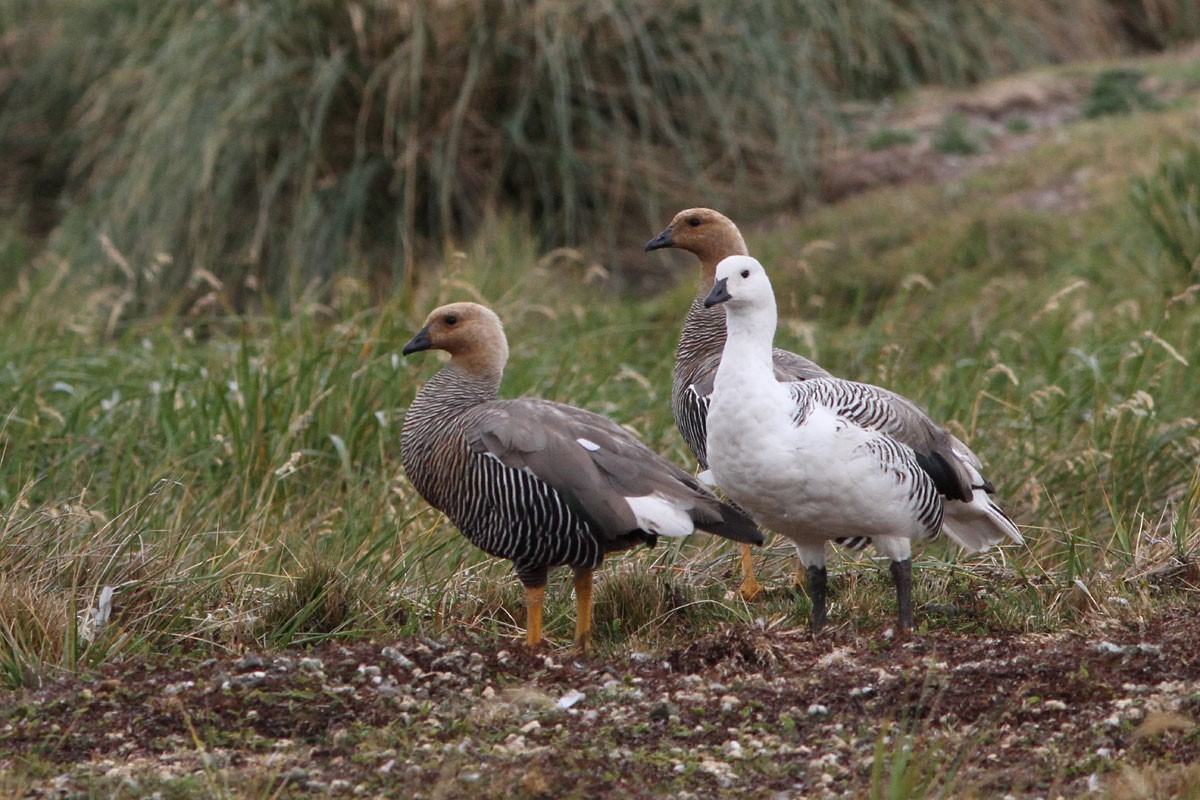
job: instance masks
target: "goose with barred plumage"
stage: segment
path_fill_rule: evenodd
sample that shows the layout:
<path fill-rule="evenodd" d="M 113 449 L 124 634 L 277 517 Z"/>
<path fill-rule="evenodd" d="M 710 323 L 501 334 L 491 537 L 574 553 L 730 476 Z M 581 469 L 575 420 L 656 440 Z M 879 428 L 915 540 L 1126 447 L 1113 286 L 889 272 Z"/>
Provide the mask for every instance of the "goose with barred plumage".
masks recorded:
<path fill-rule="evenodd" d="M 724 306 L 727 335 L 707 415 L 707 456 L 714 479 L 728 497 L 766 527 L 792 540 L 807 571 L 814 631 L 824 625 L 826 585 L 825 542 L 836 539 L 872 544 L 889 559 L 897 593 L 899 629 L 906 631 L 912 628 L 911 541 L 936 536 L 942 529 L 961 547 L 977 552 L 1006 538 L 1018 543 L 1024 541 L 1014 523 L 991 498 L 992 488 L 964 447 L 951 462 L 936 451 L 913 447 L 896 436 L 895 396 L 876 387 L 834 378 L 779 381 L 772 366 L 772 345 L 778 316 L 771 284 L 760 262 L 747 256 L 729 256 L 717 265 L 714 284 L 704 302 L 707 307 Z"/>
<path fill-rule="evenodd" d="M 592 574 L 607 553 L 655 543 L 656 536 L 681 537 L 699 529 L 742 543 L 762 544 L 763 536 L 748 516 L 717 499 L 686 472 L 657 455 L 619 425 L 602 416 L 578 408 L 536 398 L 496 399 L 509 350 L 501 322 L 491 310 L 474 303 L 456 303 L 433 310 L 422 328 L 402 350 L 405 355 L 429 349 L 447 350 L 452 359 L 421 388 L 407 412 L 402 431 L 401 456 L 409 481 L 430 504 L 444 512 L 470 541 L 491 555 L 511 560 L 526 592 L 528 645 L 541 642 L 542 603 L 549 570 L 563 565 L 572 567 L 577 606 L 576 645 L 585 652 L 590 647 Z"/>
<path fill-rule="evenodd" d="M 741 233 L 731 220 L 713 209 L 693 208 L 678 212 L 669 226 L 645 245 L 645 252 L 669 248 L 679 249 L 696 254 L 700 264 L 699 288 L 689 307 L 679 339 L 673 371 L 672 390 L 672 412 L 682 438 L 699 463 L 703 476 L 708 477 L 709 464 L 706 449 L 706 420 L 715 377 L 725 341 L 725 319 L 721 309 L 706 307 L 704 300 L 713 282 L 717 263 L 728 255 L 747 255 L 748 251 Z M 782 381 L 796 381 L 830 376 L 829 372 L 808 358 L 774 347 L 773 361 L 776 377 Z M 738 591 L 748 601 L 762 590 L 754 575 L 751 549 L 747 545 L 741 553 L 742 581 Z"/>
<path fill-rule="evenodd" d="M 689 308 L 680 336 L 673 373 L 672 405 L 676 423 L 684 440 L 704 470 L 709 470 L 706 421 L 715 379 L 726 342 L 726 319 L 722 309 L 705 301 L 715 279 L 717 265 L 730 255 L 748 256 L 748 248 L 737 226 L 726 216 L 710 208 L 692 208 L 678 212 L 665 230 L 645 244 L 645 250 L 679 249 L 697 256 L 700 268 L 699 288 Z M 946 506 L 947 524 L 969 540 L 967 549 L 982 550 L 1014 534 L 1015 528 L 977 525 L 966 508 L 979 485 L 993 491 L 981 475 L 981 461 L 965 444 L 935 423 L 919 406 L 902 396 L 879 387 L 870 387 L 873 402 L 860 413 L 860 423 L 883 430 L 888 436 L 913 449 L 928 468 L 939 472 L 943 496 L 968 502 L 951 502 Z M 788 382 L 834 377 L 820 365 L 800 355 L 772 347 L 772 363 L 777 381 Z M 753 574 L 750 549 L 745 547 L 742 556 L 743 581 L 739 590 L 748 600 L 761 589 Z M 834 540 L 852 548 L 862 548 L 868 541 L 845 537 Z M 969 518 L 956 525 L 954 520 L 963 514 Z"/>

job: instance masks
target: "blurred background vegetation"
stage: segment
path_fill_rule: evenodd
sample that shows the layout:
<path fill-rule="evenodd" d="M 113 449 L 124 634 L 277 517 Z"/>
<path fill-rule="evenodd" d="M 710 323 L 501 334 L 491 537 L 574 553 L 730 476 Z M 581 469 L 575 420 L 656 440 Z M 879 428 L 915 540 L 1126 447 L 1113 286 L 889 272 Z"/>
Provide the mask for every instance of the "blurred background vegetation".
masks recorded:
<path fill-rule="evenodd" d="M 844 135 L 846 103 L 878 98 L 923 84 L 960 85 L 1024 67 L 1161 49 L 1200 34 L 1200 9 L 1193 0 L 744 0 L 732 2 L 601 0 L 430 0 L 424 2 L 299 0 L 142 2 L 138 0 L 3 0 L 0 20 L 0 219 L 23 238 L 9 238 L 0 283 L 11 286 L 33 251 L 69 262 L 74 283 L 121 283 L 119 317 L 188 307 L 202 297 L 232 312 L 270 303 L 286 310 L 297 298 L 325 292 L 335 276 L 359 278 L 376 299 L 417 282 L 423 271 L 471 238 L 489 215 L 520 215 L 544 248 L 584 245 L 621 273 L 624 254 L 677 208 L 702 203 L 737 210 L 743 219 L 807 204 L 819 180 L 820 157 Z"/>

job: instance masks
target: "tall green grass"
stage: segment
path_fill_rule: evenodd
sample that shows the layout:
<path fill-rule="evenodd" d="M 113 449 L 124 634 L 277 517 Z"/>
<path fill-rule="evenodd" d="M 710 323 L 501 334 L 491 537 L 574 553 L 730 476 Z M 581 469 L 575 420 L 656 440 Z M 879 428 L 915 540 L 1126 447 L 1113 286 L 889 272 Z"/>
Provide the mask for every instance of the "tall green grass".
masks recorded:
<path fill-rule="evenodd" d="M 415 273 L 479 230 L 490 212 L 526 214 L 544 245 L 581 243 L 611 254 L 677 207 L 702 201 L 756 213 L 805 200 L 819 152 L 842 129 L 837 103 L 927 83 L 963 83 L 1022 65 L 1097 56 L 1129 45 L 1120 30 L 1137 30 L 1140 47 L 1200 32 L 1194 4 L 1181 0 L 1146 3 L 939 2 L 916 4 L 875 0 L 725 3 L 556 0 L 337 5 L 317 0 L 236 4 L 203 0 L 170 3 L 7 2 L 0 11 L 0 151 L 10 153 L 0 201 L 40 233 L 53 228 L 52 252 L 71 263 L 77 280 L 123 280 L 131 294 L 121 316 L 159 309 L 258 309 L 271 300 L 286 306 L 344 274 L 363 279 L 377 298 L 395 287 L 411 287 Z"/>
<path fill-rule="evenodd" d="M 201 324 L 182 320 L 110 327 L 121 291 L 89 294 L 52 272 L 7 295 L 0 333 L 0 393 L 3 398 L 0 554 L 0 681 L 19 686 L 125 654 L 172 647 L 235 648 L 470 627 L 488 636 L 516 636 L 523 622 L 521 592 L 508 567 L 473 548 L 412 492 L 398 461 L 398 426 L 417 386 L 438 367 L 434 354 L 404 360 L 397 353 L 431 307 L 451 299 L 482 299 L 502 314 L 513 348 L 504 394 L 533 393 L 613 415 L 679 464 L 690 463 L 669 416 L 669 363 L 695 268 L 674 293 L 633 299 L 597 290 L 582 264 L 544 257 L 521 222 L 494 221 L 475 245 L 445 261 L 420 292 L 369 308 L 353 281 L 342 285 L 339 305 L 310 304 L 288 319 L 248 316 Z M 779 343 L 811 354 L 844 376 L 883 383 L 918 400 L 980 452 L 1007 508 L 1024 528 L 1029 548 L 967 559 L 936 543 L 921 550 L 917 602 L 984 608 L 970 623 L 931 612 L 927 624 L 1044 631 L 1100 615 L 1137 615 L 1171 586 L 1171 569 L 1197 559 L 1200 446 L 1191 394 L 1200 348 L 1192 322 L 1196 294 L 1166 257 L 1153 258 L 1155 238 L 1129 201 L 1128 178 L 1090 183 L 1083 208 L 1067 213 L 996 215 L 996 204 L 1057 182 L 1081 161 L 1120 176 L 1127 166 L 1152 171 L 1144 139 L 1173 137 L 1184 115 L 1114 122 L 1097 150 L 1094 134 L 1041 146 L 1018 168 L 999 168 L 950 185 L 880 192 L 766 234 L 747 227 L 752 248 L 771 269 L 784 314 Z M 772 626 L 804 627 L 804 596 L 777 590 L 753 608 L 729 600 L 734 553 L 717 539 L 695 539 L 617 558 L 599 576 L 597 622 L 604 643 L 645 645 L 699 634 L 717 623 L 762 618 Z M 840 593 L 833 615 L 851 626 L 886 620 L 893 614 L 886 576 L 867 558 L 844 555 L 834 568 Z M 566 573 L 551 581 L 546 627 L 551 640 L 569 640 L 574 612 Z M 792 585 L 791 548 L 777 538 L 758 559 L 761 577 L 774 588 Z M 98 632 L 86 625 L 105 586 L 113 589 L 112 619 Z"/>
<path fill-rule="evenodd" d="M 547 253 L 525 219 L 490 214 L 475 241 L 439 260 L 417 290 L 373 306 L 364 280 L 344 276 L 327 298 L 298 301 L 293 314 L 121 319 L 140 278 L 124 273 L 102 286 L 79 280 L 71 265 L 46 255 L 37 271 L 18 270 L 20 255 L 0 247 L 0 267 L 23 278 L 0 295 L 0 683 L 22 686 L 123 655 L 174 648 L 231 649 L 467 628 L 498 637 L 515 635 L 523 622 L 520 588 L 508 568 L 467 544 L 405 481 L 399 461 L 399 425 L 418 385 L 439 366 L 433 353 L 405 360 L 398 352 L 432 307 L 452 299 L 486 301 L 505 320 L 512 348 L 503 393 L 546 396 L 609 414 L 680 465 L 690 463 L 668 411 L 671 358 L 696 268 L 688 261 L 679 288 L 655 297 L 631 297 L 594 283 L 602 273 L 565 250 Z M 772 276 L 782 310 L 779 344 L 809 354 L 843 376 L 884 384 L 919 401 L 981 455 L 1006 507 L 1024 528 L 1029 546 L 967 559 L 938 542 L 920 551 L 917 608 L 950 600 L 983 609 L 965 624 L 946 611 L 922 615 L 928 624 L 967 625 L 972 629 L 1051 630 L 1101 617 L 1137 618 L 1161 595 L 1187 590 L 1179 572 L 1200 557 L 1200 449 L 1193 392 L 1200 352 L 1194 320 L 1198 294 L 1130 198 L 1131 177 L 1156 175 L 1159 150 L 1189 134 L 1195 111 L 1188 108 L 1083 122 L 1012 161 L 944 184 L 886 189 L 761 230 L 734 212 Z M 790 546 L 776 538 L 758 559 L 761 576 L 774 590 L 760 606 L 729 600 L 735 563 L 727 544 L 700 537 L 618 557 L 599 575 L 597 618 L 601 645 L 643 647 L 692 636 L 720 622 L 757 620 L 785 629 L 805 626 L 805 600 L 793 591 Z M 842 554 L 835 564 L 835 619 L 850 627 L 883 624 L 893 613 L 886 575 L 868 558 Z M 560 570 L 548 593 L 547 632 L 553 641 L 569 641 L 574 620 L 567 575 Z M 93 623 L 106 587 L 112 589 L 112 615 L 103 627 Z"/>
<path fill-rule="evenodd" d="M 1195 139 L 1182 141 L 1178 147 L 1163 155 L 1156 171 L 1135 181 L 1131 188 L 1131 199 L 1148 226 L 1152 229 L 1163 249 L 1183 274 L 1194 276 L 1200 274 L 1200 144 Z"/>

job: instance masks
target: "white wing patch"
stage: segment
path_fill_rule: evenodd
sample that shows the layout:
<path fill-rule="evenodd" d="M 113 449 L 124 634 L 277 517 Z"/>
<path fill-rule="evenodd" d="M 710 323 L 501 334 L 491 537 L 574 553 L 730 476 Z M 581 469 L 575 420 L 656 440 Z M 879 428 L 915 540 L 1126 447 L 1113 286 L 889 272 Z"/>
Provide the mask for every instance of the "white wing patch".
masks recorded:
<path fill-rule="evenodd" d="M 696 474 L 696 479 L 705 486 L 710 489 L 718 488 L 715 477 L 714 477 L 711 469 L 706 469 Z"/>
<path fill-rule="evenodd" d="M 586 438 L 578 438 L 576 441 L 584 448 L 589 451 L 597 451 L 601 449 L 600 445 Z"/>
<path fill-rule="evenodd" d="M 640 528 L 654 534 L 675 538 L 686 536 L 692 533 L 695 527 L 689 514 L 670 500 L 657 495 L 645 495 L 647 496 L 625 498 L 634 514 Z"/>

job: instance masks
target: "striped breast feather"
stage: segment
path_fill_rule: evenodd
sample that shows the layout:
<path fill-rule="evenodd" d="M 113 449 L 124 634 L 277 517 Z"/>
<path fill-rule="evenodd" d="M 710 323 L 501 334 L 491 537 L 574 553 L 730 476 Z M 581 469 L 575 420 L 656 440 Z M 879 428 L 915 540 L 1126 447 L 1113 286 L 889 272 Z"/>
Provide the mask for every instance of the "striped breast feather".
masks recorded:
<path fill-rule="evenodd" d="M 596 563 L 600 551 L 594 538 L 582 534 L 585 530 L 582 519 L 572 511 L 559 493 L 527 470 L 509 468 L 490 453 L 471 454 L 467 462 L 464 489 L 458 496 L 451 516 L 470 540 L 490 554 L 531 564 L 566 563 L 579 564 Z"/>
<path fill-rule="evenodd" d="M 675 411 L 675 419 L 682 438 L 703 470 L 707 468 L 707 428 L 706 421 L 712 393 L 705 394 L 694 383 L 679 396 Z"/>

